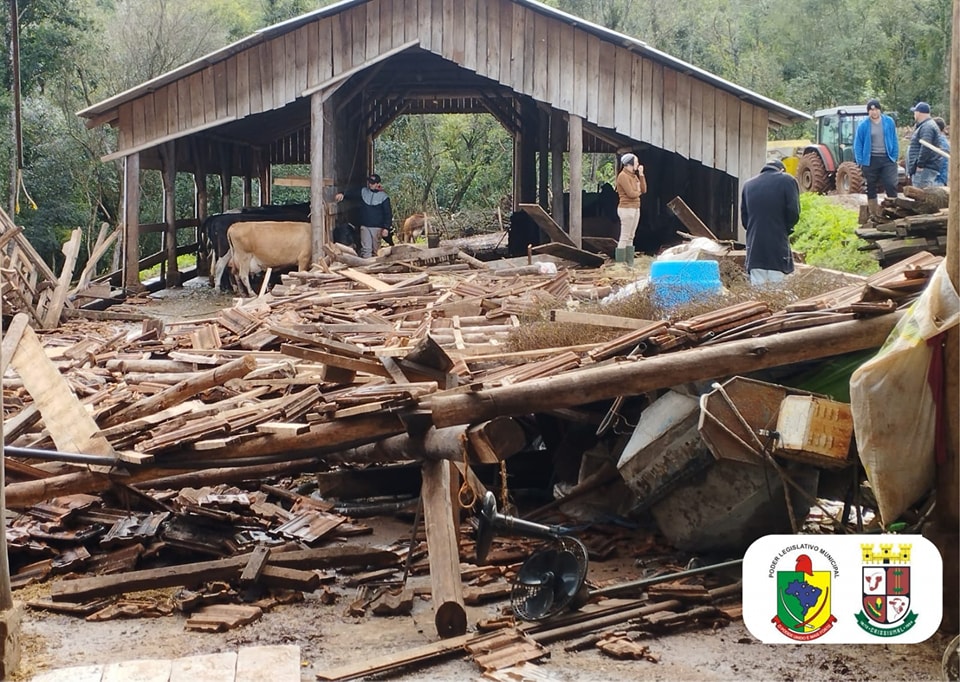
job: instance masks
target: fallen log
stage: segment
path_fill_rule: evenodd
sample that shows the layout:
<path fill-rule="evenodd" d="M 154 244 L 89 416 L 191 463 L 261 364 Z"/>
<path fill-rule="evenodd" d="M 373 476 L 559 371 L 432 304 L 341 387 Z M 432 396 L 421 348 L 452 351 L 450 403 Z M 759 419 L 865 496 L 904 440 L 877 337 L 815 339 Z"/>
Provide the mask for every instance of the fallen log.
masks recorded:
<path fill-rule="evenodd" d="M 450 471 L 450 463 L 446 461 L 430 461 L 423 464 L 422 495 L 431 584 L 431 592 L 437 632 L 442 639 L 466 634 L 467 622 L 459 564 L 457 529 L 453 521 L 453 506 Z"/>
<path fill-rule="evenodd" d="M 499 416 L 516 416 L 574 406 L 624 395 L 635 395 L 684 383 L 702 381 L 879 347 L 903 314 L 893 313 L 868 319 L 843 322 L 812 328 L 671 353 L 651 358 L 641 358 L 577 370 L 512 385 L 471 392 L 432 394 L 429 399 L 434 425 L 444 427 L 490 419 Z"/>

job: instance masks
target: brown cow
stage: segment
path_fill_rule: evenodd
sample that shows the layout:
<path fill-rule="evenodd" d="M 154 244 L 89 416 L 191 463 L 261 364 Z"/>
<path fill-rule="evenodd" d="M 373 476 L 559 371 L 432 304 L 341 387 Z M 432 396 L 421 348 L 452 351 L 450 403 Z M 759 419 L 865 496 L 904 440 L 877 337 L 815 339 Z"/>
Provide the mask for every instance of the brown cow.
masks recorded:
<path fill-rule="evenodd" d="M 235 223 L 226 231 L 232 254 L 232 262 L 238 270 L 238 280 L 242 295 L 244 286 L 250 295 L 254 295 L 249 279 L 250 271 L 256 273 L 267 267 L 278 267 L 296 264 L 301 272 L 309 268 L 312 258 L 312 232 L 310 223 L 302 222 L 280 222 L 267 221 Z"/>
<path fill-rule="evenodd" d="M 422 213 L 414 213 L 405 220 L 401 228 L 399 236 L 399 241 L 403 243 L 412 243 L 424 232 L 425 228 L 429 230 L 429 217 Z"/>

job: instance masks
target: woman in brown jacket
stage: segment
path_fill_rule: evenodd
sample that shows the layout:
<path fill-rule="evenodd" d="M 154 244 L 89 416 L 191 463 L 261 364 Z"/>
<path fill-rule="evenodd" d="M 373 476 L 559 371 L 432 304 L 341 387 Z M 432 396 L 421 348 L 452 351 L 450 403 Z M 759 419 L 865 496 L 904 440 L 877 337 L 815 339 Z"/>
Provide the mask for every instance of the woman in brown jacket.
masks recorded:
<path fill-rule="evenodd" d="M 643 173 L 643 166 L 638 164 L 637 157 L 631 153 L 626 153 L 621 158 L 622 168 L 616 179 L 616 190 L 619 198 L 618 211 L 620 222 L 620 236 L 615 254 L 616 262 L 624 262 L 632 265 L 634 254 L 634 238 L 640 216 L 640 198 L 647 190 L 646 180 Z"/>

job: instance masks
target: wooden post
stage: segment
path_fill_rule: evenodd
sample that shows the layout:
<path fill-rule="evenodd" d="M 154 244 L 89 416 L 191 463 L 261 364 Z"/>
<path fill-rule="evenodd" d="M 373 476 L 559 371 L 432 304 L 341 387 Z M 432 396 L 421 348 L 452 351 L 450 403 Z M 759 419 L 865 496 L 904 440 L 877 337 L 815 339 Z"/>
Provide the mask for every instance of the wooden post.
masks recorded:
<path fill-rule="evenodd" d="M 197 220 L 197 241 L 198 245 L 197 264 L 197 275 L 211 275 L 210 261 L 205 237 L 202 233 L 203 224 L 208 214 L 207 206 L 208 202 L 208 192 L 206 172 L 206 160 L 203 156 L 199 143 L 194 142 L 192 146 L 194 157 L 194 177 L 195 199 L 194 213 Z"/>
<path fill-rule="evenodd" d="M 223 143 L 218 146 L 220 165 L 221 213 L 230 210 L 232 182 L 233 177 L 232 168 L 232 157 L 230 148 L 227 144 Z"/>
<path fill-rule="evenodd" d="M 126 254 L 123 283 L 124 288 L 133 291 L 140 289 L 139 268 L 139 219 L 140 197 L 139 177 L 140 173 L 139 152 L 124 157 L 124 164 L 125 169 L 124 178 L 124 246 Z"/>
<path fill-rule="evenodd" d="M 563 178 L 565 141 L 563 134 L 563 113 L 553 109 L 551 117 L 550 145 L 551 149 L 551 185 L 553 196 L 553 204 L 551 208 L 551 212 L 553 219 L 562 229 L 565 225 L 565 211 L 563 199 L 564 185 Z"/>
<path fill-rule="evenodd" d="M 960 388 L 957 381 L 960 376 L 960 331 L 956 325 L 946 332 L 944 369 L 945 375 L 944 403 L 942 416 L 946 421 L 946 436 L 945 461 L 937 465 L 936 488 L 936 504 L 933 514 L 933 522 L 924 532 L 940 550 L 944 564 L 943 618 L 940 627 L 945 632 L 954 633 L 960 630 L 960 614 L 957 609 L 960 602 L 960 552 L 957 541 L 960 530 L 960 451 Z M 954 150 L 949 159 L 949 187 L 952 198 L 948 206 L 947 241 L 945 263 L 947 274 L 955 289 L 959 291 L 960 259 L 960 196 L 960 152 Z M 952 15 L 952 45 L 950 68 L 950 122 L 960 121 L 960 51 L 956 46 L 960 44 L 960 0 L 954 0 Z"/>
<path fill-rule="evenodd" d="M 324 103 L 323 90 L 311 95 L 311 136 L 310 197 L 311 211 L 310 216 L 313 244 L 313 260 L 317 259 L 323 255 L 326 241 L 326 211 L 323 193 L 323 180 L 325 176 L 324 139 L 324 128 L 323 109 Z"/>
<path fill-rule="evenodd" d="M 271 167 L 268 157 L 269 152 L 266 149 L 259 152 L 257 158 L 259 189 L 259 205 L 263 206 L 271 203 L 272 199 L 272 194 Z"/>
<path fill-rule="evenodd" d="M 467 623 L 460 572 L 457 530 L 453 522 L 452 497 L 450 487 L 450 461 L 443 460 L 426 462 L 422 466 L 422 496 L 429 560 L 432 594 L 437 632 L 443 639 L 465 634 Z"/>
<path fill-rule="evenodd" d="M 570 192 L 568 230 L 571 239 L 577 248 L 582 248 L 582 151 L 583 147 L 582 118 L 571 114 L 569 118 L 569 158 L 570 180 Z"/>
<path fill-rule="evenodd" d="M 181 285 L 177 261 L 177 239 L 175 189 L 176 167 L 176 141 L 170 141 L 161 146 L 161 155 L 164 207 L 164 221 L 166 225 L 166 288 L 173 288 Z"/>
<path fill-rule="evenodd" d="M 538 113 L 538 203 L 545 210 L 549 210 L 548 191 L 548 170 L 550 113 L 541 108 Z"/>

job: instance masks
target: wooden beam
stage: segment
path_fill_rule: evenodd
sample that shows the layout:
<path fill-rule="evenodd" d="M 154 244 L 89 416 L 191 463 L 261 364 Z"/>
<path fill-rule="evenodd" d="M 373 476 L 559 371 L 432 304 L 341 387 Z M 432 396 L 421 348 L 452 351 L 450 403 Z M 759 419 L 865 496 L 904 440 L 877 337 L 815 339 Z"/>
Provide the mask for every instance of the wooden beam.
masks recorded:
<path fill-rule="evenodd" d="M 140 254 L 139 250 L 140 224 L 139 216 L 140 204 L 140 164 L 139 153 L 133 153 L 124 157 L 124 222 L 123 247 L 125 252 L 123 286 L 129 290 L 135 290 L 140 286 L 139 271 L 139 264 Z"/>
<path fill-rule="evenodd" d="M 231 115 L 184 130 L 169 134 L 142 144 L 127 148 L 105 155 L 99 159 L 103 162 L 109 162 L 124 157 L 128 157 L 139 153 L 139 152 L 154 148 L 171 141 L 190 136 L 199 132 L 223 125 L 237 119 L 236 115 Z"/>
<path fill-rule="evenodd" d="M 803 330 L 786 332 L 759 338 L 736 341 L 609 365 L 591 367 L 513 385 L 466 393 L 442 393 L 431 395 L 430 401 L 434 424 L 439 428 L 502 416 L 515 416 L 574 406 L 624 395 L 637 395 L 653 390 L 695 381 L 702 381 L 861 350 L 880 347 L 903 313 L 891 313 L 869 319 L 836 323 Z"/>
<path fill-rule="evenodd" d="M 593 313 L 584 313 L 560 309 L 550 310 L 550 320 L 554 322 L 590 325 L 606 327 L 629 329 L 641 329 L 656 323 L 654 321 Z"/>
<path fill-rule="evenodd" d="M 423 462 L 422 496 L 431 582 L 431 597 L 434 608 L 436 630 L 442 638 L 456 637 L 465 634 L 467 623 L 459 565 L 457 529 L 453 522 L 453 506 L 449 460 Z"/>
<path fill-rule="evenodd" d="M 64 255 L 64 263 L 57 286 L 43 318 L 43 328 L 48 330 L 56 328 L 60 322 L 61 315 L 65 302 L 80 248 L 82 234 L 81 229 L 77 228 L 72 231 L 70 239 L 61 247 Z"/>
<path fill-rule="evenodd" d="M 301 92 L 301 97 L 306 97 L 329 90 L 335 86 L 343 85 L 349 78 L 373 65 L 390 58 L 410 48 L 419 46 L 419 40 L 415 40 L 403 44 L 391 50 L 381 53 L 375 58 L 364 62 L 352 68 L 348 69 L 321 83 L 306 89 Z"/>
<path fill-rule="evenodd" d="M 690 233 L 696 236 L 705 237 L 718 242 L 717 236 L 709 229 L 683 200 L 681 197 L 677 196 L 666 204 L 671 211 L 684 225 Z"/>

